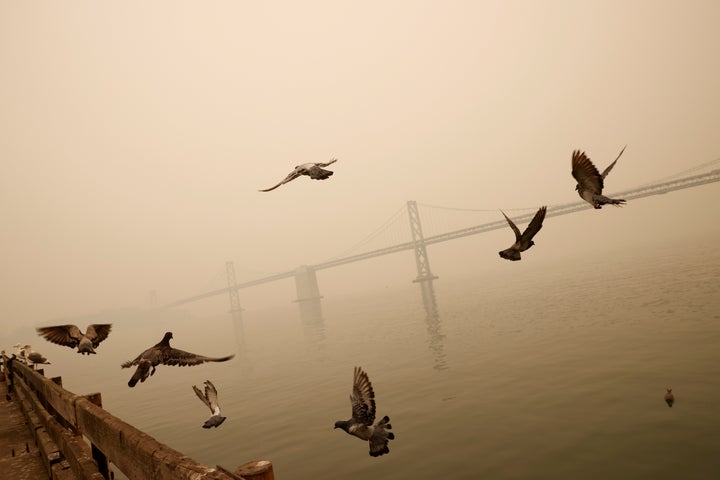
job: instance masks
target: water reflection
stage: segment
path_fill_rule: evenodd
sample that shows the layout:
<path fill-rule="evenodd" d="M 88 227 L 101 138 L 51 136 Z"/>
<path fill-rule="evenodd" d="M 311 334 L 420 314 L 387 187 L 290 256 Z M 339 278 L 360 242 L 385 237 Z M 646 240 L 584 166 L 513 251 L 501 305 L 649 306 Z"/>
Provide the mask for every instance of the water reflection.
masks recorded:
<path fill-rule="evenodd" d="M 237 361 L 243 374 L 249 374 L 252 370 L 252 364 L 249 359 L 246 344 L 246 338 L 243 318 L 242 313 L 242 309 L 238 309 L 230 311 L 234 332 L 237 350 Z"/>
<path fill-rule="evenodd" d="M 322 313 L 322 307 L 320 298 L 313 298 L 298 301 L 299 311 L 304 335 L 309 344 L 321 350 L 325 348 L 325 330 L 324 319 Z"/>
<path fill-rule="evenodd" d="M 428 342 L 429 348 L 433 355 L 434 363 L 433 368 L 437 370 L 444 370 L 448 369 L 446 355 L 444 351 L 444 342 L 445 336 L 442 332 L 442 328 L 433 284 L 432 280 L 417 282 L 420 288 L 422 301 L 426 314 L 425 322 L 429 338 Z"/>

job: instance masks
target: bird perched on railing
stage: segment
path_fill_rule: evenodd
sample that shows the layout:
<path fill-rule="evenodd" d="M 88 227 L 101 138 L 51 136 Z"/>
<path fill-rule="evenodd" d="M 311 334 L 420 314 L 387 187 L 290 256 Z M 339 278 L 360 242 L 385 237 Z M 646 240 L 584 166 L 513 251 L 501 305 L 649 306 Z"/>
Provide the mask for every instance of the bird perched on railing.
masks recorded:
<path fill-rule="evenodd" d="M 515 234 L 516 239 L 515 243 L 508 248 L 499 252 L 500 257 L 510 260 L 515 261 L 521 260 L 520 252 L 526 251 L 534 245 L 533 238 L 540 230 L 546 213 L 547 208 L 543 205 L 537 212 L 522 234 L 520 232 L 518 228 L 510 218 L 501 211 L 507 222 Z"/>
<path fill-rule="evenodd" d="M 212 413 L 212 416 L 203 424 L 203 428 L 219 427 L 226 419 L 226 417 L 222 416 L 220 410 L 217 397 L 217 390 L 210 380 L 204 381 L 205 387 L 204 392 L 194 385 L 192 387 L 197 396 L 206 404 Z"/>
<path fill-rule="evenodd" d="M 128 387 L 134 387 L 138 381 L 143 382 L 150 376 L 154 374 L 157 366 L 161 364 L 167 365 L 186 366 L 192 366 L 207 362 L 223 362 L 232 359 L 235 355 L 231 355 L 223 357 L 217 358 L 203 356 L 187 352 L 173 348 L 169 345 L 169 341 L 173 336 L 172 332 L 167 332 L 159 343 L 147 349 L 133 360 L 124 363 L 120 366 L 125 369 L 137 364 L 137 369 L 128 383 Z"/>
<path fill-rule="evenodd" d="M 577 183 L 575 188 L 581 198 L 589 203 L 596 209 L 602 208 L 602 205 L 611 204 L 618 206 L 627 202 L 623 199 L 612 199 L 601 194 L 604 187 L 604 179 L 612 169 L 626 148 L 624 146 L 614 161 L 600 174 L 597 169 L 584 152 L 577 150 L 573 151 L 571 165 L 572 163 L 572 176 L 576 179 Z"/>
<path fill-rule="evenodd" d="M 385 416 L 373 426 L 376 410 L 373 388 L 366 373 L 359 367 L 355 367 L 352 393 L 350 397 L 352 409 L 352 418 L 346 421 L 336 421 L 333 428 L 340 428 L 348 433 L 361 439 L 369 441 L 369 455 L 374 456 L 379 456 L 389 452 L 388 444 L 390 440 L 394 439 L 394 433 L 387 431 L 392 428 L 389 417 Z"/>
<path fill-rule="evenodd" d="M 30 345 L 24 345 L 23 350 L 24 356 L 29 363 L 36 364 L 50 364 L 45 357 L 38 352 L 34 351 Z"/>
<path fill-rule="evenodd" d="M 112 324 L 93 324 L 87 326 L 85 334 L 75 325 L 62 325 L 36 328 L 37 333 L 50 342 L 60 345 L 72 348 L 77 348 L 78 353 L 87 355 L 96 354 L 95 350 L 103 340 L 107 338 L 111 330 Z"/>
<path fill-rule="evenodd" d="M 280 182 L 274 186 L 266 189 L 260 190 L 258 191 L 265 192 L 272 191 L 280 186 L 293 180 L 303 175 L 306 175 L 313 179 L 319 180 L 323 180 L 333 175 L 333 171 L 326 170 L 323 168 L 335 163 L 338 159 L 332 159 L 326 163 L 306 163 L 296 166 L 293 171 L 289 174 Z"/>

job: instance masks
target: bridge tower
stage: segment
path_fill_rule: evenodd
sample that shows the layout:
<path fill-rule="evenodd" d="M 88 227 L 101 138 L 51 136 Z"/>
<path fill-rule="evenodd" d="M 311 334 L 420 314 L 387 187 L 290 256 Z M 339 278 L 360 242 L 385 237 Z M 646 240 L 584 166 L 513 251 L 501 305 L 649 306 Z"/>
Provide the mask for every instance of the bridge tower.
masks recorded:
<path fill-rule="evenodd" d="M 416 201 L 408 201 L 407 206 L 411 232 L 414 248 L 418 277 L 412 282 L 431 282 L 439 277 L 432 274 L 427 253 L 420 219 Z"/>
<path fill-rule="evenodd" d="M 242 310 L 239 299 L 239 290 L 238 292 L 234 263 L 233 261 L 226 261 L 226 269 L 228 290 L 230 301 L 230 311 L 235 329 L 235 332 L 238 339 L 242 341 L 244 337 L 244 328 L 241 314 Z"/>
<path fill-rule="evenodd" d="M 324 298 L 320 294 L 315 270 L 312 266 L 306 265 L 302 265 L 295 270 L 295 280 L 297 296 L 296 302 L 299 304 L 301 317 L 311 319 L 320 319 L 322 316 L 320 299 Z"/>

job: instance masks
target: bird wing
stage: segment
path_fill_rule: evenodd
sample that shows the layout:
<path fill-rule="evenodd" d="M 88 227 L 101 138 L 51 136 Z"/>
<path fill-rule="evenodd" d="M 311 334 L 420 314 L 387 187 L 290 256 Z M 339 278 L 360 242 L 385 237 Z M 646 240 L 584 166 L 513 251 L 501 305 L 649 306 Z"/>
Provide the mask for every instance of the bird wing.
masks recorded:
<path fill-rule="evenodd" d="M 93 347 L 97 347 L 101 342 L 107 338 L 111 330 L 112 324 L 92 324 L 87 327 L 86 332 L 86 337 L 92 341 Z"/>
<path fill-rule="evenodd" d="M 205 405 L 212 411 L 212 407 L 208 399 L 203 393 L 197 386 L 193 385 L 192 387 L 194 391 L 196 394 Z"/>
<path fill-rule="evenodd" d="M 521 236 L 521 234 L 519 230 L 512 220 L 506 216 L 502 210 L 501 211 L 507 222 L 515 234 L 516 238 L 516 241 L 520 240 Z"/>
<path fill-rule="evenodd" d="M 60 326 L 41 327 L 36 329 L 39 335 L 52 343 L 58 344 L 63 346 L 72 347 L 76 347 L 82 337 L 82 334 L 78 327 L 74 325 L 58 325 Z"/>
<path fill-rule="evenodd" d="M 356 421 L 369 426 L 374 423 L 376 407 L 374 397 L 374 391 L 367 375 L 360 367 L 355 367 L 354 374 L 353 390 L 350 397 L 352 408 L 352 418 Z"/>
<path fill-rule="evenodd" d="M 139 365 L 141 361 L 142 360 L 152 352 L 156 347 L 152 347 L 148 349 L 147 349 L 140 354 L 135 359 L 127 361 L 122 364 L 121 363 L 121 368 L 128 368 L 134 365 Z"/>
<path fill-rule="evenodd" d="M 297 178 L 302 174 L 296 169 L 285 177 L 282 181 L 272 187 L 266 189 L 258 190 L 261 192 L 268 192 L 273 190 L 284 184 Z"/>
<path fill-rule="evenodd" d="M 586 155 L 585 153 L 575 149 L 572 156 L 572 175 L 583 190 L 587 190 L 595 194 L 601 194 L 603 187 L 603 179 L 594 165 Z"/>
<path fill-rule="evenodd" d="M 336 162 L 338 158 L 334 158 L 329 161 L 330 162 L 322 163 L 316 163 L 317 166 L 322 167 L 326 167 Z"/>
<path fill-rule="evenodd" d="M 529 244 L 529 243 L 542 227 L 543 220 L 544 220 L 547 208 L 545 205 L 538 210 L 529 224 L 523 233 L 520 240 L 522 244 Z"/>
<path fill-rule="evenodd" d="M 614 161 L 602 172 L 601 177 L 603 179 L 605 178 L 615 165 L 617 161 L 623 153 L 626 147 L 625 145 Z"/>
<path fill-rule="evenodd" d="M 235 355 L 231 355 L 217 358 L 204 356 L 184 351 L 170 347 L 163 349 L 161 363 L 167 365 L 188 366 L 192 366 L 208 362 L 223 362 L 232 359 Z"/>
<path fill-rule="evenodd" d="M 205 380 L 205 394 L 209 402 L 209 405 L 213 414 L 219 414 L 219 409 L 218 396 L 216 388 L 209 380 Z"/>

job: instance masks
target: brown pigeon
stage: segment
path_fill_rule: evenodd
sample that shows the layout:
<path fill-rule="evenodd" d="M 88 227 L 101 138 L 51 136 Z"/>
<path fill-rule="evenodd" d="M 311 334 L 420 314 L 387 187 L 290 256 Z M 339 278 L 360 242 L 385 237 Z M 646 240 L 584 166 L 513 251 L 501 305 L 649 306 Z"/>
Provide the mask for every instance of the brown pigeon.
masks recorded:
<path fill-rule="evenodd" d="M 604 187 L 604 179 L 612 169 L 626 148 L 624 146 L 614 161 L 600 174 L 597 169 L 583 151 L 575 150 L 572 155 L 572 176 L 576 179 L 577 183 L 575 188 L 581 198 L 589 203 L 596 209 L 602 208 L 602 205 L 609 204 L 619 206 L 627 201 L 623 199 L 612 199 L 601 194 Z"/>
<path fill-rule="evenodd" d="M 326 163 L 306 163 L 296 166 L 293 171 L 289 174 L 280 182 L 274 186 L 266 189 L 260 190 L 258 191 L 265 192 L 272 191 L 280 186 L 293 180 L 302 175 L 306 175 L 313 179 L 319 180 L 323 180 L 333 175 L 333 171 L 326 170 L 321 167 L 326 167 L 336 162 L 338 159 L 332 159 Z"/>
<path fill-rule="evenodd" d="M 188 366 L 192 366 L 207 362 L 223 362 L 232 359 L 235 355 L 231 355 L 218 358 L 208 357 L 195 354 L 172 348 L 169 344 L 170 339 L 173 338 L 172 332 L 167 332 L 161 341 L 143 352 L 133 360 L 122 363 L 121 368 L 128 368 L 136 364 L 137 369 L 128 383 L 129 387 L 134 387 L 138 381 L 143 382 L 150 376 L 155 373 L 156 366 L 162 364 L 167 365 Z"/>

